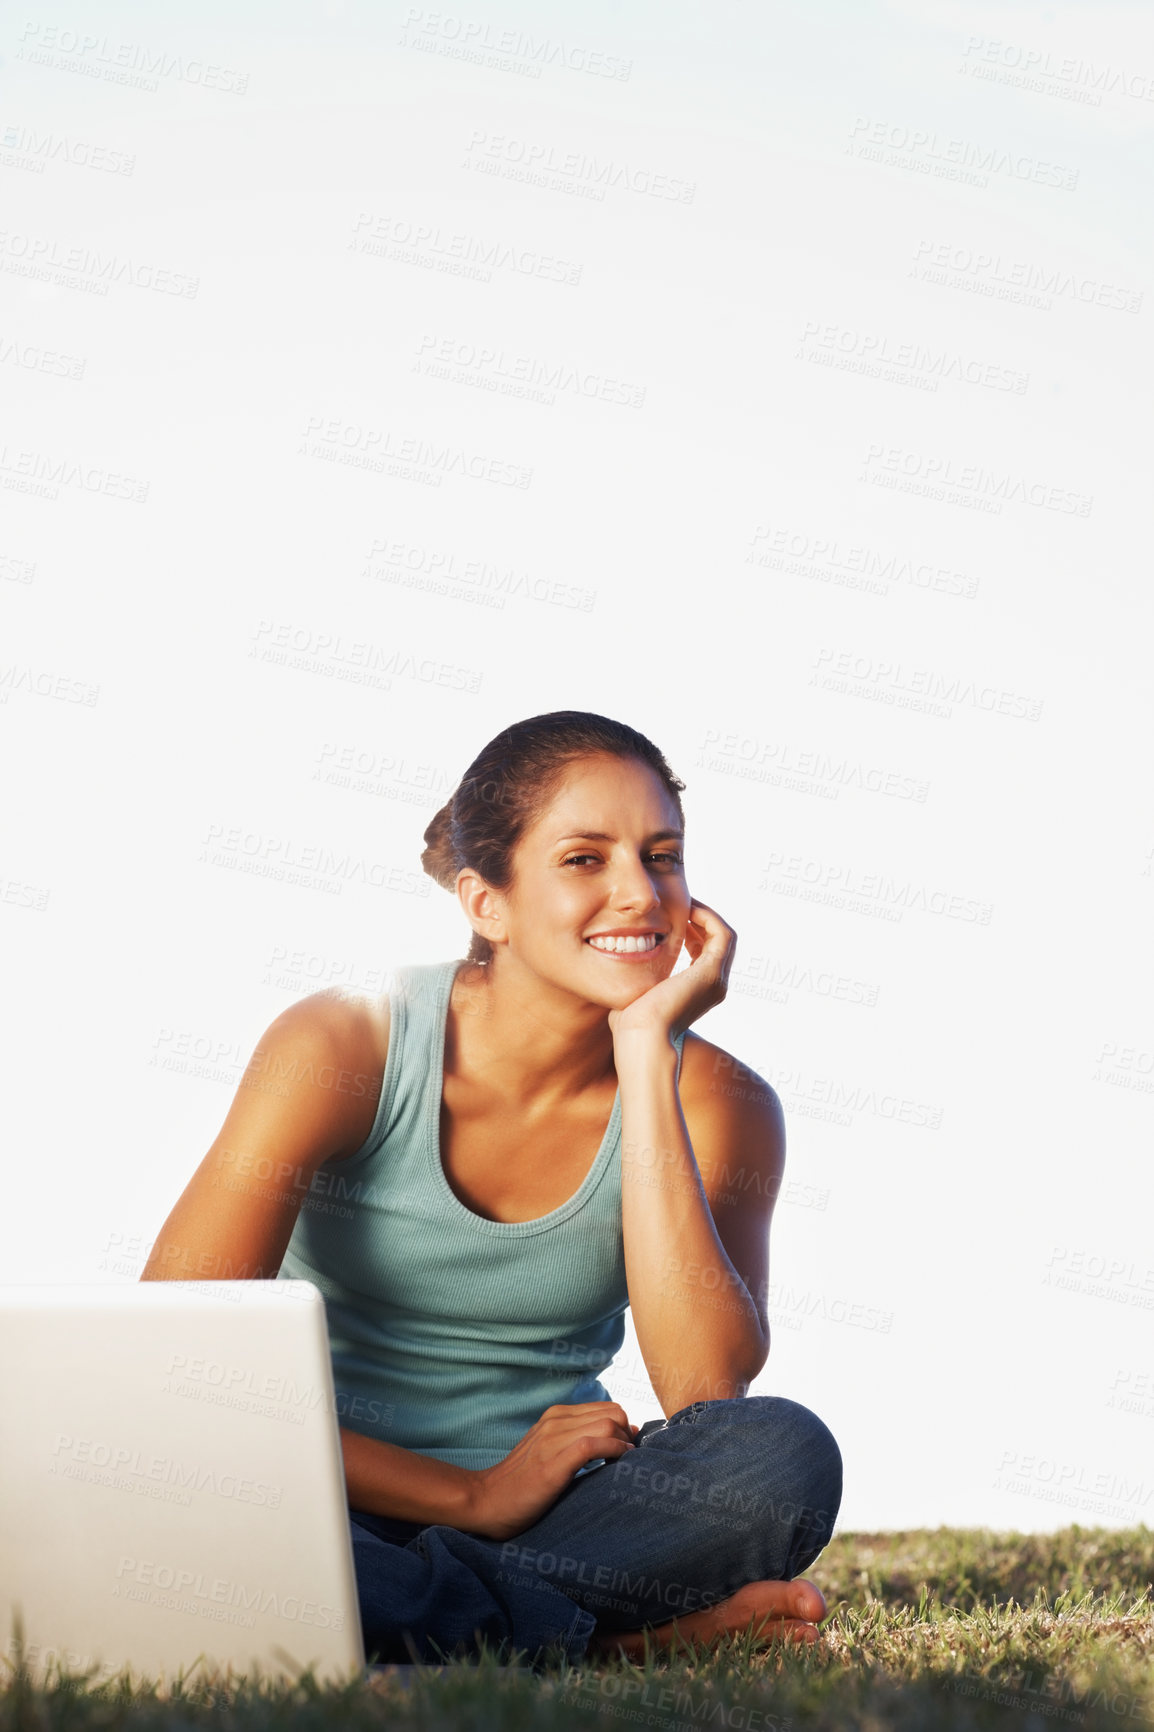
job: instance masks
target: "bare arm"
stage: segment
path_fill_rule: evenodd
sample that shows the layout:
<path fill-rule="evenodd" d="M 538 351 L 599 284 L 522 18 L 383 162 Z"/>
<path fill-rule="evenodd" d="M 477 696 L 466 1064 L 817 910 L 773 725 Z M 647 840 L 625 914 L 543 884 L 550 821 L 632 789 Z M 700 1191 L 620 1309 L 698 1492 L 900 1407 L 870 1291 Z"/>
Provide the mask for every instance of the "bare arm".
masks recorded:
<path fill-rule="evenodd" d="M 341 1427 L 340 1434 L 349 1504 L 352 1508 L 427 1525 L 443 1524 L 467 1531 L 471 1529 L 477 1479 L 474 1472 Z"/>
<path fill-rule="evenodd" d="M 378 1102 L 388 1040 L 387 1006 L 371 1006 L 321 992 L 292 1006 L 273 1021 L 253 1054 L 221 1130 L 159 1231 L 140 1279 L 271 1279 L 277 1274 L 311 1180 L 324 1161 L 353 1153 L 369 1135 Z M 413 1521 L 467 1527 L 475 1481 L 473 1472 L 340 1427 L 340 1434 L 350 1506 Z"/>
<path fill-rule="evenodd" d="M 325 1160 L 354 1152 L 369 1134 L 379 1093 L 384 1060 L 377 1064 L 368 1007 L 324 992 L 293 1005 L 274 1020 L 253 1053 L 221 1130 L 159 1231 L 140 1279 L 272 1279 L 277 1272 L 314 1174 Z"/>
<path fill-rule="evenodd" d="M 620 1043 L 616 1061 L 622 1100 L 622 1220 L 627 1280 L 639 1347 L 666 1416 L 695 1401 L 742 1396 L 764 1365 L 770 1348 L 766 1300 L 769 1224 L 784 1165 L 784 1128 L 776 1093 L 752 1072 L 748 1088 L 717 1089 L 717 1065 L 735 1062 L 710 1042 L 687 1039 L 683 1056 L 684 1083 L 695 1126 L 692 1144 L 678 1093 L 676 1051 L 667 1037 L 643 1033 Z"/>

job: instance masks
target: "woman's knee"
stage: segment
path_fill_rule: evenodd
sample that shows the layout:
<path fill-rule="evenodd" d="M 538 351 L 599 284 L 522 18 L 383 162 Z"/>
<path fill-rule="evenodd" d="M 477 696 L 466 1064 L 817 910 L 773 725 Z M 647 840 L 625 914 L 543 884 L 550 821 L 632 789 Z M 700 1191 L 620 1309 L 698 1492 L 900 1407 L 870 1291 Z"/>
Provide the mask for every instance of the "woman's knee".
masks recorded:
<path fill-rule="evenodd" d="M 811 1448 L 823 1454 L 840 1457 L 838 1446 L 828 1426 L 813 1410 L 801 1403 L 786 1397 L 776 1396 L 751 1396 L 745 1398 L 747 1404 L 761 1409 L 775 1427 L 799 1438 L 807 1448 Z"/>
<path fill-rule="evenodd" d="M 840 1450 L 828 1426 L 811 1409 L 789 1398 L 769 1395 L 749 1395 L 745 1397 L 702 1403 L 697 1424 L 713 1422 L 755 1426 L 761 1434 L 771 1433 L 776 1448 L 784 1447 L 793 1455 L 804 1455 L 831 1468 L 841 1466 Z"/>
<path fill-rule="evenodd" d="M 828 1426 L 811 1409 L 791 1399 L 773 1396 L 751 1396 L 735 1402 L 716 1404 L 718 1420 L 740 1427 L 763 1469 L 765 1490 L 762 1513 L 784 1542 L 786 1579 L 799 1574 L 820 1554 L 832 1535 L 842 1496 L 843 1467 L 840 1449 Z M 708 1408 L 699 1415 L 698 1423 L 707 1418 Z"/>
<path fill-rule="evenodd" d="M 840 1502 L 842 1483 L 842 1456 L 836 1440 L 826 1423 L 808 1407 L 789 1398 L 765 1396 L 746 1399 L 759 1405 L 763 1418 L 762 1422 L 770 1432 L 775 1453 L 786 1460 L 795 1474 L 799 1473 L 809 1481 L 819 1483 Z"/>
<path fill-rule="evenodd" d="M 792 1513 L 782 1504 L 778 1513 L 781 1520 L 792 1518 L 793 1532 L 786 1569 L 787 1580 L 799 1574 L 814 1561 L 832 1537 L 843 1491 L 843 1465 L 840 1447 L 826 1423 L 807 1406 L 784 1398 L 765 1398 L 777 1403 L 772 1415 L 776 1448 L 785 1442 L 788 1452 L 788 1482 L 798 1504 Z"/>

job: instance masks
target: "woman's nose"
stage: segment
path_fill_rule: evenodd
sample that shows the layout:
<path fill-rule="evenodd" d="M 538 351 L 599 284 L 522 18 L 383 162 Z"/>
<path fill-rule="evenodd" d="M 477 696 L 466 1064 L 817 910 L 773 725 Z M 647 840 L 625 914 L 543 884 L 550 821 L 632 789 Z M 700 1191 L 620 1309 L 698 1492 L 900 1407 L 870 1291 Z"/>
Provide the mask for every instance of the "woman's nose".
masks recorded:
<path fill-rule="evenodd" d="M 616 878 L 613 899 L 617 905 L 647 909 L 659 904 L 660 898 L 653 880 L 641 862 L 637 861 L 622 866 Z"/>

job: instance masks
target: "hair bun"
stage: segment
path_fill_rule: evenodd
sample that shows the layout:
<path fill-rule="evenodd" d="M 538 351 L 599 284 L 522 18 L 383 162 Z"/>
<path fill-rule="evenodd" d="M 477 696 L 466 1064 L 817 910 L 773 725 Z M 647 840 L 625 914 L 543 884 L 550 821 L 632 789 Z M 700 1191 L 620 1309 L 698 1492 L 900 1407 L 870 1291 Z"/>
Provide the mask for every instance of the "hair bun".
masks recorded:
<path fill-rule="evenodd" d="M 454 891 L 459 864 L 452 840 L 452 802 L 451 800 L 435 814 L 422 835 L 426 845 L 421 856 L 422 869 L 441 887 L 449 891 Z"/>

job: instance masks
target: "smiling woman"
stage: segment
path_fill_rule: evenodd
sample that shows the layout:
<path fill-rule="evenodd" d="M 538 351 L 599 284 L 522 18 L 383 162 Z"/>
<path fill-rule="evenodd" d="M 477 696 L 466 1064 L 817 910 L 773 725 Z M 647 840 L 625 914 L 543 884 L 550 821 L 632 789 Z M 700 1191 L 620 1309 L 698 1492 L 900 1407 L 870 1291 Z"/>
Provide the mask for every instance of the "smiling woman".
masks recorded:
<path fill-rule="evenodd" d="M 756 1640 L 813 1639 L 825 1604 L 813 1585 L 796 1579 L 830 1539 L 841 1493 L 841 1454 L 822 1420 L 794 1401 L 746 1393 L 768 1357 L 768 1228 L 785 1158 L 780 1102 L 767 1083 L 719 1089 L 736 1062 L 689 1027 L 724 998 L 737 935 L 687 884 L 680 782 L 652 742 L 623 722 L 565 710 L 511 724 L 482 750 L 425 833 L 424 869 L 457 897 L 473 932 L 466 958 L 397 969 L 379 1001 L 319 992 L 278 1017 L 250 1066 L 256 1076 L 274 1053 L 291 1086 L 278 1098 L 241 1087 L 223 1130 L 159 1234 L 144 1278 L 220 1271 L 212 1257 L 243 1256 L 245 1273 L 312 1280 L 325 1296 L 366 1648 L 383 1659 L 434 1658 L 484 1639 L 535 1657 L 559 1647 L 570 1657 L 754 1628 Z M 636 1427 L 598 1379 L 623 1343 L 626 1307 L 665 1420 Z M 288 1192 L 243 1182 L 270 1155 L 297 1168 Z M 361 1098 L 317 1086 L 322 1063 L 374 1081 Z"/>

